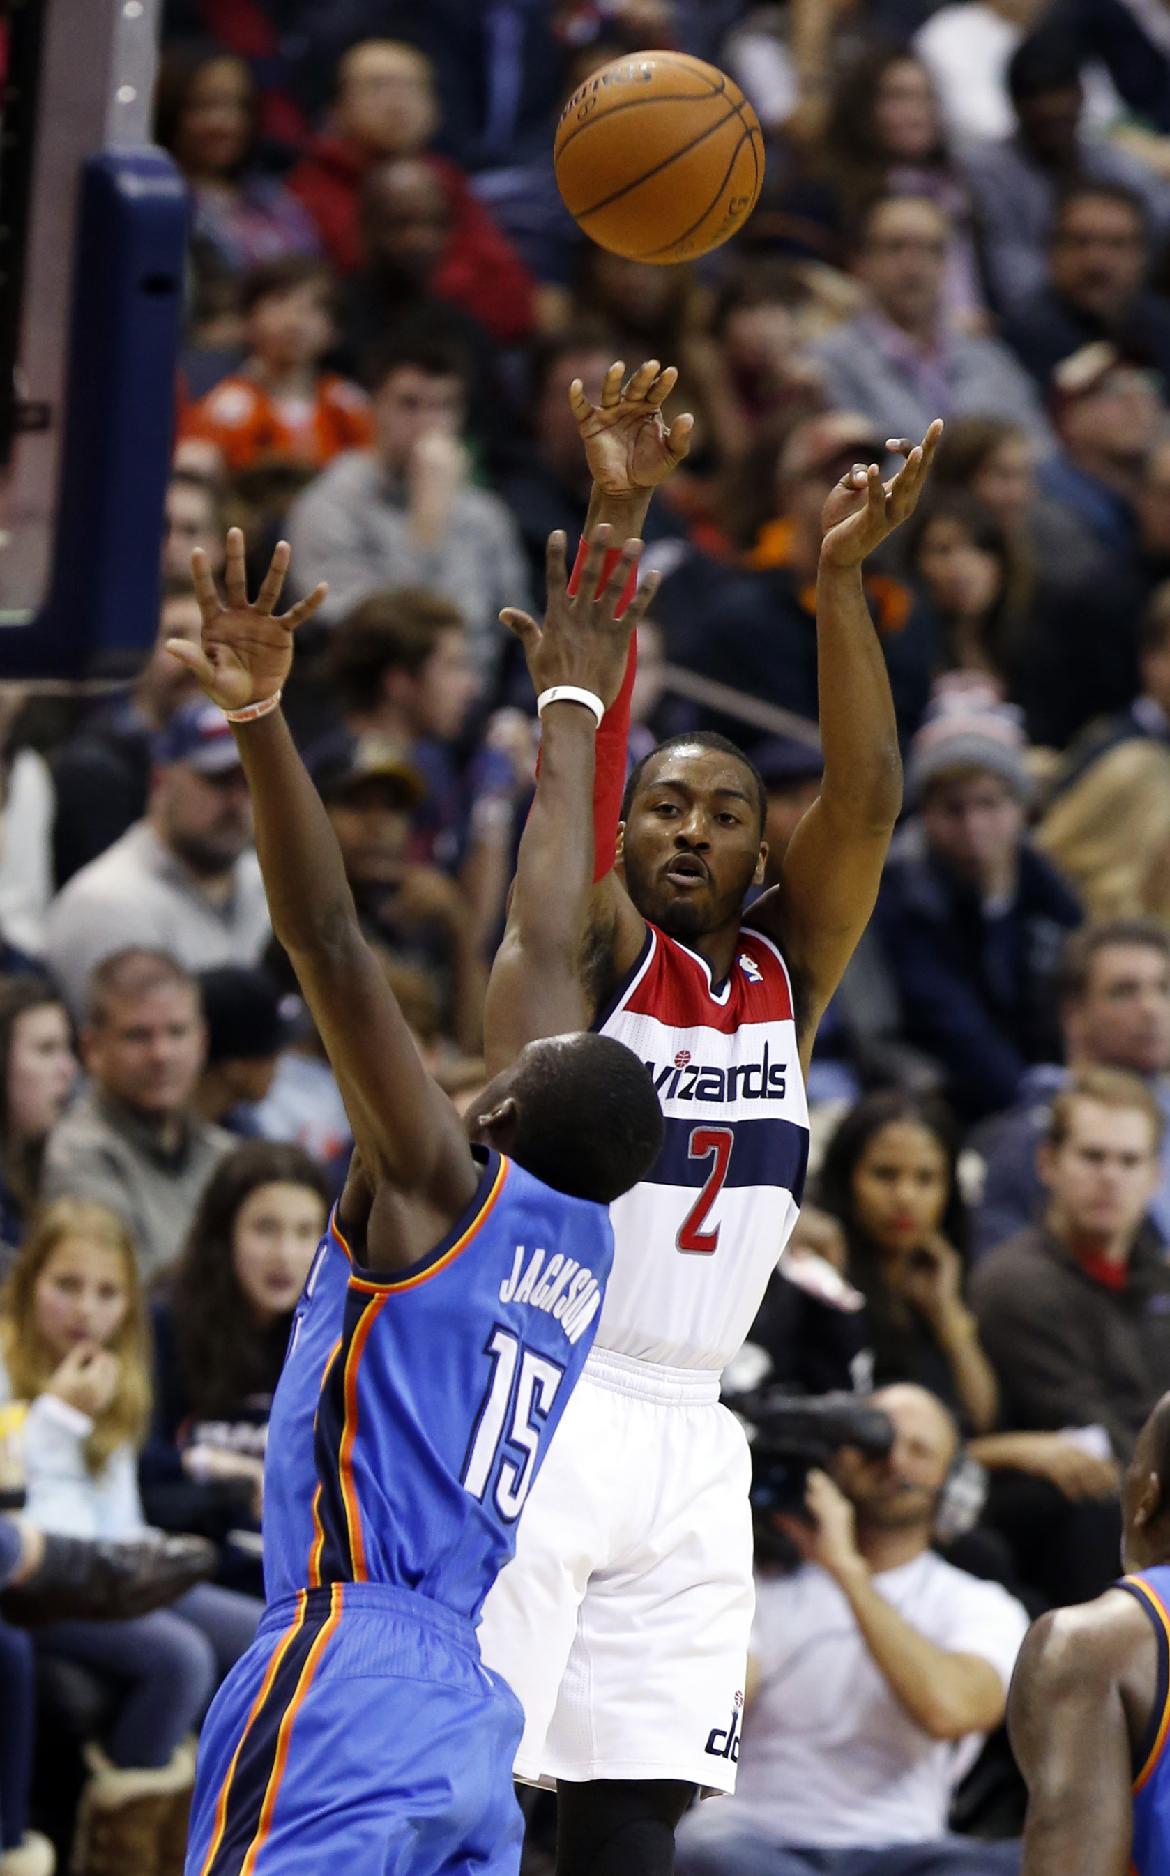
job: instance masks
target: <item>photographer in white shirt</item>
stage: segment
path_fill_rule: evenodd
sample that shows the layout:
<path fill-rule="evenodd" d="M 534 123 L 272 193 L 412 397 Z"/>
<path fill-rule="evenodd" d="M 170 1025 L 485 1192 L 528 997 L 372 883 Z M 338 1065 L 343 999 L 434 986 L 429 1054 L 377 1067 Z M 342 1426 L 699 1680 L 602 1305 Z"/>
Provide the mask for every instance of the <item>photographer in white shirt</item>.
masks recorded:
<path fill-rule="evenodd" d="M 785 1515 L 777 1519 L 803 1560 L 794 1572 L 765 1567 L 759 1572 L 738 1788 L 733 1799 L 701 1805 L 685 1819 L 678 1835 L 677 1876 L 1008 1876 L 1019 1868 L 1019 1845 L 951 1837 L 946 1825 L 953 1791 L 1004 1714 L 1008 1683 L 1029 1619 L 1006 1590 L 954 1568 L 930 1549 L 938 1507 L 959 1448 L 957 1429 L 939 1400 L 921 1388 L 899 1384 L 872 1397 L 894 1424 L 894 1444 L 888 1459 L 874 1460 L 843 1450 L 830 1477 L 814 1470 L 808 1481 L 805 1519 Z"/>

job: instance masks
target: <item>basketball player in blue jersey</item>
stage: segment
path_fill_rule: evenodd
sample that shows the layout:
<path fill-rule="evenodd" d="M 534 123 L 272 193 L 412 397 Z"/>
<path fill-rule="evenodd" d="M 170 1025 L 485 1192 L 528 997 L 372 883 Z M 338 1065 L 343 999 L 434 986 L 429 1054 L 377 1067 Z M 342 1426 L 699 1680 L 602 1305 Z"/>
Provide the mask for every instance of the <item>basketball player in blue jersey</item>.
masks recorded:
<path fill-rule="evenodd" d="M 1048 1613 L 1034 1624 L 1019 1655 L 1010 1694 L 1008 1716 L 1012 1746 L 1029 1789 L 1021 1876 L 1170 1876 L 1170 1393 L 1162 1397 L 1141 1431 L 1123 1484 L 1123 1579 L 1092 1603 Z"/>
<path fill-rule="evenodd" d="M 779 886 L 745 906 L 764 873 L 764 788 L 745 755 L 721 737 L 680 736 L 653 752 L 624 783 L 630 674 L 599 735 L 595 770 L 597 871 L 581 985 L 595 1028 L 625 1042 L 649 1064 L 665 1116 L 664 1150 L 647 1178 L 612 1207 L 616 1257 L 595 1345 L 528 1509 L 515 1556 L 487 1598 L 481 1635 L 484 1657 L 519 1694 L 527 1718 L 516 1774 L 558 1790 L 557 1876 L 667 1876 L 674 1866 L 674 1827 L 696 1790 L 732 1790 L 753 1598 L 748 1452 L 741 1427 L 719 1402 L 720 1373 L 743 1342 L 798 1211 L 809 1144 L 804 1079 L 819 1019 L 870 916 L 901 799 L 901 774 L 891 688 L 862 585 L 863 563 L 916 507 L 942 427 L 937 421 L 918 447 L 892 441 L 905 466 L 887 483 L 876 465 L 856 465 L 827 496 L 816 603 L 823 785 L 784 853 Z M 589 525 L 606 520 L 622 538 L 639 532 L 651 490 L 687 451 L 689 419 L 666 426 L 659 411 L 677 376 L 648 360 L 622 388 L 623 366 L 611 367 L 595 408 L 577 382 L 569 392 L 595 481 Z M 485 1030 L 490 1064 L 514 1060 L 535 980 L 511 925 L 492 973 Z"/>
<path fill-rule="evenodd" d="M 522 1828 L 509 1774 L 522 1720 L 513 1694 L 481 1664 L 474 1628 L 485 1593 L 514 1546 L 516 1525 L 593 1339 L 613 1251 L 606 1205 L 645 1173 L 661 1144 L 661 1117 L 646 1070 L 620 1044 L 580 1033 L 584 1014 L 576 967 L 591 882 L 590 792 L 596 726 L 619 683 L 640 603 L 617 625 L 612 598 L 597 601 L 605 531 L 576 598 L 567 595 L 561 542 L 550 545 L 550 615 L 528 646 L 544 721 L 545 761 L 521 851 L 512 917 L 535 977 L 530 1009 L 542 1036 L 475 1101 L 465 1125 L 426 1070 L 379 963 L 363 937 L 331 827 L 278 708 L 296 626 L 313 611 L 324 590 L 275 617 L 289 550 L 281 543 L 254 604 L 245 595 L 243 536 L 229 534 L 223 606 L 202 553 L 192 559 L 203 620 L 202 645 L 171 644 L 233 724 L 254 804 L 257 844 L 275 931 L 288 952 L 339 1081 L 356 1141 L 356 1159 L 299 1304 L 269 1427 L 264 1526 L 268 1607 L 255 1644 L 222 1688 L 203 1730 L 186 1876 L 436 1876 L 515 1876 Z M 632 541 L 622 561 L 630 574 L 639 548 Z"/>

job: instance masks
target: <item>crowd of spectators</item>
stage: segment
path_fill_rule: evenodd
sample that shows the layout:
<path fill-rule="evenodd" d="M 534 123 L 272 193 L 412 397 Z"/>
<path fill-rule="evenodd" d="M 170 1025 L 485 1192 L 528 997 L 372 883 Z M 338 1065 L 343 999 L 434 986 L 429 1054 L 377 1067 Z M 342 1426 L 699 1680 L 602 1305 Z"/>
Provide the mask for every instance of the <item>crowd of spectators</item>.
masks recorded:
<path fill-rule="evenodd" d="M 1170 6 L 1163 0 L 884 0 L 165 0 L 155 125 L 194 202 L 156 649 L 94 705 L 4 700 L 0 924 L 0 1510 L 1 1583 L 29 1575 L 31 1531 L 96 1548 L 157 1529 L 199 1537 L 212 1562 L 124 1621 L 61 1618 L 25 1637 L 0 1616 L 0 1876 L 46 1873 L 77 1827 L 82 1876 L 130 1867 L 114 1821 L 131 1805 L 159 1876 L 177 1872 L 192 1730 L 257 1621 L 264 1425 L 291 1313 L 350 1147 L 344 1106 L 286 960 L 272 941 L 234 738 L 164 642 L 200 632 L 187 572 L 196 545 L 220 568 L 227 524 L 244 525 L 253 570 L 287 534 L 297 592 L 328 579 L 330 599 L 303 633 L 285 707 L 335 829 L 361 916 L 429 1065 L 457 1102 L 480 1084 L 483 994 L 536 766 L 535 717 L 500 606 L 539 609 L 547 532 L 581 528 L 590 488 L 567 385 L 654 356 L 682 372 L 666 414 L 695 412 L 691 454 L 651 507 L 646 558 L 665 578 L 641 634 L 631 762 L 667 733 L 714 728 L 749 750 L 767 785 L 770 876 L 818 781 L 815 589 L 822 501 L 841 474 L 946 419 L 928 497 L 865 579 L 896 702 L 907 797 L 872 923 L 826 1016 L 813 1066 L 810 1200 L 753 1336 L 782 1386 L 876 1390 L 897 1436 L 889 1462 L 844 1458 L 762 1555 L 752 1677 L 719 1748 L 742 1758 L 741 1795 L 684 1823 L 679 1867 L 693 1876 L 972 1876 L 1014 1868 L 1018 1800 L 1003 1747 L 990 1801 L 965 1807 L 959 1785 L 997 1727 L 1026 1612 L 1097 1594 L 1117 1571 L 1120 1473 L 1170 1368 Z M 559 105 L 593 67 L 649 43 L 713 58 L 737 77 L 765 124 L 769 161 L 761 204 L 737 241 L 697 264 L 659 269 L 591 249 L 558 202 L 550 156 Z M 972 1502 L 956 1522 L 939 1511 L 961 1468 Z M 526 1868 L 545 1869 L 544 1815 L 535 1809 Z"/>

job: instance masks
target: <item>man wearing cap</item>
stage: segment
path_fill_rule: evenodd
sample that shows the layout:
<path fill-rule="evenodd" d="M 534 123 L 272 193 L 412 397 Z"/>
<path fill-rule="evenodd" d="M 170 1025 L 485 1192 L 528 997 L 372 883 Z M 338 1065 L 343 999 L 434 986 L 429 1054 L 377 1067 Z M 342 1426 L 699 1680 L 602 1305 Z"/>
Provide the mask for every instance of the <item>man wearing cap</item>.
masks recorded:
<path fill-rule="evenodd" d="M 1054 1059 L 1059 1050 L 1055 979 L 1064 935 L 1081 922 L 1081 909 L 1066 883 L 1025 838 L 1025 809 L 1031 793 L 1024 739 L 1014 711 L 969 692 L 944 694 L 910 746 L 906 796 L 916 812 L 895 841 L 883 879 L 875 917 L 886 959 L 902 999 L 907 1037 L 940 1062 L 952 1101 L 966 1120 L 977 1120 L 1012 1104 L 1026 1065 Z"/>
<path fill-rule="evenodd" d="M 821 539 L 821 511 L 829 489 L 857 463 L 878 460 L 885 454 L 886 435 L 858 412 L 840 411 L 807 419 L 793 429 L 777 461 L 775 510 L 738 568 L 700 553 L 689 554 L 663 584 L 655 600 L 655 616 L 664 626 L 671 661 L 815 722 L 818 716 L 815 598 Z M 928 623 L 904 583 L 864 567 L 863 586 L 885 655 L 901 739 L 904 743 L 918 723 L 929 694 L 933 649 Z M 703 711 L 703 725 L 743 742 L 743 724 L 736 716 Z M 690 729 L 690 720 L 670 725 Z"/>
<path fill-rule="evenodd" d="M 195 1096 L 195 1107 L 206 1121 L 248 1138 L 261 1132 L 252 1110 L 267 1097 L 275 1080 L 280 1054 L 293 1038 L 293 1026 L 283 1013 L 281 992 L 272 976 L 264 968 L 226 965 L 200 973 L 199 985 L 208 1040 L 204 1068 Z"/>
<path fill-rule="evenodd" d="M 50 906 L 46 926 L 46 961 L 75 1016 L 82 1015 L 86 982 L 95 966 L 113 953 L 132 945 L 163 949 L 190 971 L 258 959 L 271 934 L 259 867 L 253 850 L 250 802 L 230 727 L 215 707 L 202 701 L 182 706 L 156 738 L 147 814 L 101 855 L 77 872 Z"/>
<path fill-rule="evenodd" d="M 1124 573 L 1139 546 L 1136 508 L 1145 465 L 1165 415 L 1155 379 L 1140 363 L 1109 341 L 1100 340 L 1082 347 L 1056 365 L 1050 382 L 1053 414 L 1062 454 L 1041 466 L 1039 481 L 1044 494 L 1069 508 Z"/>

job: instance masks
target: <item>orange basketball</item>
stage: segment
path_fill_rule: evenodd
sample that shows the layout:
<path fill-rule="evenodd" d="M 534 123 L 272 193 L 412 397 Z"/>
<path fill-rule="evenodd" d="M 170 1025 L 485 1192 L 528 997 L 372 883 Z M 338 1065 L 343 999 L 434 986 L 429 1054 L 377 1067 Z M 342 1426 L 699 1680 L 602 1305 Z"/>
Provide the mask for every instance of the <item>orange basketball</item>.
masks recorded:
<path fill-rule="evenodd" d="M 732 79 L 718 69 L 694 57 L 673 52 L 647 51 L 619 59 L 594 72 L 570 97 L 558 123 L 554 149 L 556 176 L 562 199 L 583 231 L 604 248 L 631 259 L 660 264 L 691 260 L 721 245 L 744 225 L 758 198 L 764 174 L 763 138 L 756 113 Z"/>

